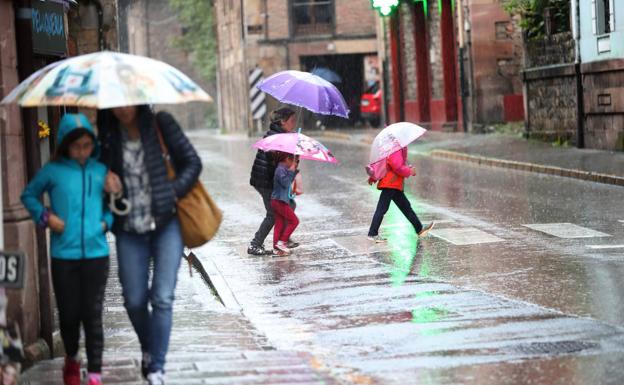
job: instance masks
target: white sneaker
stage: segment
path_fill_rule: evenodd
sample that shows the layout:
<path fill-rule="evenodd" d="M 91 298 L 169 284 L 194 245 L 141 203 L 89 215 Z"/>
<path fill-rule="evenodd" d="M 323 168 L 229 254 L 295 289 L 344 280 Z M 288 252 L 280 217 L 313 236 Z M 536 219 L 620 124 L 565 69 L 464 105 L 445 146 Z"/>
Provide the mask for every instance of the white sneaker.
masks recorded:
<path fill-rule="evenodd" d="M 149 373 L 147 376 L 147 380 L 149 385 L 165 385 L 165 375 L 163 371 L 159 370 L 159 371 Z"/>
<path fill-rule="evenodd" d="M 278 241 L 275 247 L 276 249 L 281 251 L 287 254 L 290 254 L 291 250 L 287 247 L 286 243 L 282 241 Z"/>
<path fill-rule="evenodd" d="M 368 240 L 377 243 L 386 243 L 387 241 L 387 239 L 379 235 L 375 235 L 377 236 L 367 236 Z"/>
<path fill-rule="evenodd" d="M 434 228 L 435 224 L 436 223 L 432 221 L 429 225 L 425 226 L 418 234 L 419 237 L 423 237 L 427 235 L 428 232 Z"/>

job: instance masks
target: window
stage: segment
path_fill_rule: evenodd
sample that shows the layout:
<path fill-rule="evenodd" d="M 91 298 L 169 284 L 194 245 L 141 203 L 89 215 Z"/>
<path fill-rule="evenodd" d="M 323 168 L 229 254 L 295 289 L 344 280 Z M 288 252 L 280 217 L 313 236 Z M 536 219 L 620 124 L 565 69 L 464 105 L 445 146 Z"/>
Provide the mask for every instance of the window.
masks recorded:
<path fill-rule="evenodd" d="M 513 27 L 511 23 L 507 21 L 503 21 L 501 22 L 495 22 L 495 34 L 496 40 L 508 40 L 512 38 Z"/>
<path fill-rule="evenodd" d="M 333 0 L 292 0 L 291 4 L 292 10 L 292 22 L 294 35 L 307 35 L 330 34 L 333 32 L 334 17 L 333 13 L 334 9 Z"/>
<path fill-rule="evenodd" d="M 598 35 L 607 34 L 613 32 L 615 24 L 614 15 L 614 0 L 592 0 L 592 10 L 593 32 Z"/>

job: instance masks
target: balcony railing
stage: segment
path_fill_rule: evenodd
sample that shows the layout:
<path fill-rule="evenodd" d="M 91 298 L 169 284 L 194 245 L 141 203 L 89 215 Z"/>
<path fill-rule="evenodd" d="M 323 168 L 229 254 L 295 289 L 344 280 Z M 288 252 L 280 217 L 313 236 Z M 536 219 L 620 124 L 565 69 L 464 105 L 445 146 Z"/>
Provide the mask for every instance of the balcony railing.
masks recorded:
<path fill-rule="evenodd" d="M 333 0 L 292 0 L 292 16 L 293 32 L 295 36 L 322 35 L 333 33 L 334 23 L 334 11 Z"/>
<path fill-rule="evenodd" d="M 526 50 L 527 60 L 527 68 L 541 67 L 550 65 L 574 63 L 575 57 L 575 42 L 571 32 L 563 32 L 527 42 Z"/>

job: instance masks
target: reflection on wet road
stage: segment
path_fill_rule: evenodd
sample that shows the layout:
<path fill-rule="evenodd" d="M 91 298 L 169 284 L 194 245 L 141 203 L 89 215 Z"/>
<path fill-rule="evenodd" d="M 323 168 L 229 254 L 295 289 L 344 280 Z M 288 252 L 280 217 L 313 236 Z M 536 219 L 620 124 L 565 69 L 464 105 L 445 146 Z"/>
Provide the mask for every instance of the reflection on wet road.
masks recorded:
<path fill-rule="evenodd" d="M 293 236 L 301 244 L 289 258 L 250 257 L 244 252 L 263 214 L 258 194 L 248 184 L 249 170 L 254 154 L 249 148 L 250 140 L 195 139 L 205 164 L 204 181 L 227 215 L 218 239 L 198 251 L 200 258 L 220 272 L 245 314 L 275 347 L 310 351 L 337 376 L 349 382 L 393 384 L 446 384 L 467 383 L 490 384 L 563 384 L 624 383 L 620 362 L 624 357 L 624 320 L 623 289 L 624 257 L 618 245 L 624 244 L 624 209 L 611 203 L 622 199 L 622 188 L 579 181 L 416 157 L 411 160 L 418 166 L 419 176 L 406 183 L 408 197 L 423 222 L 440 221 L 432 235 L 419 241 L 399 210 L 393 206 L 384 219 L 382 230 L 389 243 L 373 244 L 365 237 L 379 192 L 366 186 L 363 168 L 367 155 L 361 147 L 337 143 L 327 143 L 341 163 L 336 166 L 305 162 L 302 169 L 307 192 L 299 198 L 297 211 L 302 223 Z"/>

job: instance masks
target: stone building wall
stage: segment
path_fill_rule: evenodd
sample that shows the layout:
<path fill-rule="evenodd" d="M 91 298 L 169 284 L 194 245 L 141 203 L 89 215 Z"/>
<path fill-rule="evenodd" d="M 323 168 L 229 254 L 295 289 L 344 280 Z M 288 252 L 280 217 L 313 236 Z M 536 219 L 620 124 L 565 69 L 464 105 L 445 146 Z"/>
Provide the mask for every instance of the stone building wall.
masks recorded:
<path fill-rule="evenodd" d="M 146 56 L 168 63 L 183 72 L 210 94 L 216 100 L 216 88 L 201 77 L 193 65 L 191 53 L 187 52 L 176 44 L 176 39 L 184 34 L 183 26 L 176 16 L 176 12 L 170 7 L 168 0 L 137 0 L 129 3 L 126 11 L 127 17 L 127 45 L 130 53 Z M 211 107 L 204 103 L 187 103 L 185 104 L 156 106 L 157 110 L 166 110 L 172 113 L 183 129 L 206 128 L 207 108 Z"/>
<path fill-rule="evenodd" d="M 220 128 L 227 132 L 233 132 L 246 133 L 250 126 L 248 78 L 248 71 L 246 60 L 245 44 L 242 33 L 242 23 L 240 2 L 217 1 L 215 5 L 215 12 L 217 23 L 218 52 L 219 64 L 218 84 L 219 96 Z M 274 2 L 268 2 L 272 6 Z"/>
<path fill-rule="evenodd" d="M 407 4 L 403 3 L 401 6 L 401 28 L 403 34 L 401 48 L 403 69 L 404 100 L 416 100 L 417 84 L 415 53 L 416 49 L 415 47 L 414 32 L 411 8 L 411 4 Z"/>
<path fill-rule="evenodd" d="M 24 289 L 7 289 L 8 304 L 7 317 L 9 324 L 18 323 L 22 334 L 22 341 L 26 346 L 38 340 L 40 330 L 39 313 L 38 266 L 34 224 L 21 204 L 20 195 L 26 184 L 26 158 L 23 129 L 20 108 L 16 105 L 0 106 L 0 142 L 2 189 L 2 199 L 4 242 L 4 250 L 19 250 L 25 252 L 27 258 L 24 285 Z M 14 10 L 12 0 L 0 0 L 0 44 L 2 51 L 0 58 L 0 98 L 4 97 L 19 83 Z"/>
<path fill-rule="evenodd" d="M 590 148 L 609 150 L 624 151 L 624 58 L 582 64 L 581 70 L 583 77 L 583 90 L 585 121 L 584 133 L 585 147 Z"/>
<path fill-rule="evenodd" d="M 577 109 L 577 94 L 575 70 L 574 64 L 553 68 L 536 69 L 525 72 L 526 96 L 528 103 L 529 117 L 528 115 L 529 126 L 527 130 L 529 137 L 549 141 L 561 140 L 576 144 L 576 136 L 578 116 Z"/>
<path fill-rule="evenodd" d="M 432 99 L 437 100 L 444 99 L 444 73 L 442 65 L 442 51 L 440 14 L 438 11 L 438 1 L 430 1 L 428 4 L 428 39 L 430 52 L 429 57 L 430 57 L 431 91 Z"/>
<path fill-rule="evenodd" d="M 264 71 L 265 76 L 287 69 L 302 70 L 304 66 L 302 58 L 310 57 L 377 53 L 376 37 L 375 12 L 371 9 L 369 0 L 334 0 L 335 27 L 332 33 L 315 35 L 293 36 L 288 0 L 253 0 L 245 2 L 241 17 L 240 2 L 224 1 L 216 2 L 220 71 L 219 91 L 222 98 L 219 109 L 221 118 L 222 129 L 229 132 L 236 131 L 254 134 L 256 130 L 252 125 L 249 109 L 249 89 L 247 77 L 250 71 L 257 67 Z M 272 110 L 279 104 L 269 96 L 267 102 L 267 111 Z"/>
<path fill-rule="evenodd" d="M 527 125 L 526 130 L 529 137 L 549 141 L 559 140 L 577 144 L 578 119 L 582 119 L 578 114 L 576 68 L 574 64 L 574 43 L 571 33 L 563 33 L 528 42 L 526 48 L 526 62 L 528 67 L 523 73 L 523 79 L 525 87 L 525 98 L 527 107 L 526 116 Z"/>

